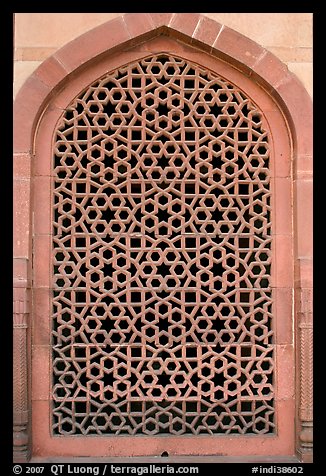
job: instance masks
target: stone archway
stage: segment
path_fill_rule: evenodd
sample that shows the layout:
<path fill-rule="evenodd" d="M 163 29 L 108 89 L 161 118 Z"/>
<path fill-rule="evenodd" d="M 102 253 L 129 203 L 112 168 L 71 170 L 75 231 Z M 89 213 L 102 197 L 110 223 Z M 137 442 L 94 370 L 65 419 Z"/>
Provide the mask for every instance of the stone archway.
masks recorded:
<path fill-rule="evenodd" d="M 311 253 L 309 238 L 304 229 L 304 222 L 309 214 L 307 195 L 310 186 L 311 156 L 311 104 L 307 94 L 301 85 L 274 56 L 253 42 L 235 32 L 199 15 L 189 14 L 186 23 L 182 14 L 127 14 L 95 29 L 67 45 L 46 61 L 27 81 L 18 96 L 15 105 L 16 116 L 15 129 L 14 160 L 18 165 L 17 194 L 23 186 L 32 203 L 17 220 L 14 277 L 15 300 L 14 315 L 15 374 L 14 431 L 16 461 L 28 460 L 33 428 L 37 421 L 37 414 L 30 418 L 31 402 L 48 399 L 48 384 L 33 386 L 33 376 L 40 365 L 45 365 L 41 351 L 49 332 L 48 323 L 38 317 L 37 307 L 45 296 L 33 293 L 33 308 L 29 306 L 30 301 L 31 277 L 34 290 L 48 280 L 50 258 L 46 254 L 46 246 L 40 244 L 49 231 L 49 214 L 45 207 L 37 206 L 41 199 L 50 204 L 48 187 L 51 165 L 52 130 L 71 98 L 81 90 L 81 85 L 87 85 L 106 71 L 149 53 L 152 47 L 156 51 L 175 51 L 213 70 L 218 66 L 228 79 L 238 82 L 258 96 L 273 131 L 284 138 L 284 144 L 275 145 L 275 161 L 276 207 L 287 204 L 292 185 L 294 192 L 294 233 L 288 229 L 289 208 L 277 219 L 279 251 L 276 257 L 280 267 L 276 280 L 279 306 L 289 305 L 289 290 L 295 289 L 295 347 L 298 373 L 296 382 L 297 451 L 303 460 L 309 461 L 312 447 L 312 396 L 311 385 L 312 365 L 311 346 L 312 340 L 311 317 Z M 287 351 L 281 344 L 292 342 L 288 322 L 284 316 L 279 318 L 280 351 Z M 294 281 L 282 266 L 282 261 L 292 249 L 294 256 Z M 288 146 L 291 141 L 291 153 L 282 161 L 282 155 Z M 30 349 L 31 328 L 33 329 L 32 353 Z M 287 120 L 278 126 L 282 113 Z M 32 272 L 32 253 L 36 254 Z M 283 135 L 288 126 L 288 139 Z M 209 448 L 210 454 L 214 454 L 214 448 Z M 20 236 L 27 236 L 23 243 Z M 283 398 L 291 389 L 286 389 Z M 33 212 L 38 219 L 33 220 Z"/>

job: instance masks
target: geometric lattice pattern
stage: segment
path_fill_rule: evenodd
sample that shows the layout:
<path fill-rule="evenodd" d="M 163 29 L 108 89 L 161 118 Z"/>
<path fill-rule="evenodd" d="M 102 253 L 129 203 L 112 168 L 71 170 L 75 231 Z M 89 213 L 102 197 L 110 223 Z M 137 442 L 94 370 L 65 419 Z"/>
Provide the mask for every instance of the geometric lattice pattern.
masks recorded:
<path fill-rule="evenodd" d="M 164 54 L 148 57 L 106 75 L 83 91 L 66 110 L 56 132 L 54 147 L 54 184 L 53 255 L 54 263 L 53 310 L 53 434 L 114 435 L 207 434 L 265 434 L 275 432 L 273 380 L 273 348 L 271 270 L 271 239 L 268 132 L 263 128 L 261 112 L 241 90 L 215 74 L 177 57 Z"/>

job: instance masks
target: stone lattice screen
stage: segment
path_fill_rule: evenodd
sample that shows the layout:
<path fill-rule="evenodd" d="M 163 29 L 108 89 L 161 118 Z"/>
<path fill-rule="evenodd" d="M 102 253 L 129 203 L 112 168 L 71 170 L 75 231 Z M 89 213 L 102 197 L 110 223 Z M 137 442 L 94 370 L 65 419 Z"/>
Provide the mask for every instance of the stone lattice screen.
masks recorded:
<path fill-rule="evenodd" d="M 275 429 L 273 375 L 273 343 L 271 271 L 271 229 L 268 131 L 263 127 L 261 112 L 240 89 L 216 74 L 175 56 L 156 55 L 131 64 L 104 76 L 82 92 L 67 109 L 57 128 L 54 146 L 54 182 L 53 263 L 55 276 L 53 294 L 53 434 L 155 434 L 273 433 Z"/>

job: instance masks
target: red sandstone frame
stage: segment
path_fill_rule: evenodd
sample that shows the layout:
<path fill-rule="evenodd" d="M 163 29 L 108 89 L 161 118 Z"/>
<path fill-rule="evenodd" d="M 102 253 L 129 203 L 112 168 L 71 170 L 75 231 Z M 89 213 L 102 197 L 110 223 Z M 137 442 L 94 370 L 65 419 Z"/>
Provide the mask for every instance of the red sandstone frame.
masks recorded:
<path fill-rule="evenodd" d="M 123 456 L 140 454 L 137 445 L 142 447 L 142 454 L 150 455 L 165 450 L 173 454 L 227 454 L 243 456 L 247 454 L 272 455 L 298 455 L 302 462 L 312 462 L 312 171 L 312 110 L 310 98 L 301 84 L 274 55 L 244 36 L 199 14 L 149 14 L 127 14 L 106 23 L 74 40 L 45 61 L 28 79 L 18 94 L 14 111 L 14 322 L 14 458 L 16 462 L 28 461 L 31 455 L 66 455 Z M 265 116 L 273 136 L 273 158 L 271 168 L 274 199 L 273 214 L 276 272 L 274 277 L 276 325 L 276 402 L 278 433 L 276 437 L 243 437 L 235 444 L 227 437 L 181 437 L 157 438 L 132 438 L 133 448 L 125 446 L 125 437 L 100 437 L 103 445 L 93 438 L 68 437 L 72 444 L 67 450 L 67 438 L 52 437 L 50 431 L 50 371 L 44 372 L 50 362 L 50 287 L 51 159 L 52 135 L 62 111 L 82 89 L 107 71 L 154 52 L 171 52 L 216 71 L 232 81 L 254 97 Z M 291 385 L 285 377 L 295 369 L 295 386 Z"/>

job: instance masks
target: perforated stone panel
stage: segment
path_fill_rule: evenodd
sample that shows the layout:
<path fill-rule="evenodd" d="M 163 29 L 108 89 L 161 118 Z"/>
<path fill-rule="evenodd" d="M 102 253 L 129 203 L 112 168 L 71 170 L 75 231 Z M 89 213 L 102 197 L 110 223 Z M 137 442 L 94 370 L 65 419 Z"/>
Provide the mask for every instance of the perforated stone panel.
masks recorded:
<path fill-rule="evenodd" d="M 56 132 L 54 147 L 53 300 L 53 434 L 147 434 L 264 434 L 274 432 L 273 351 L 271 268 L 271 236 L 268 133 L 263 126 L 261 113 L 243 91 L 217 75 L 177 57 L 158 55 L 141 60 L 106 75 L 82 92 L 66 110 Z"/>

